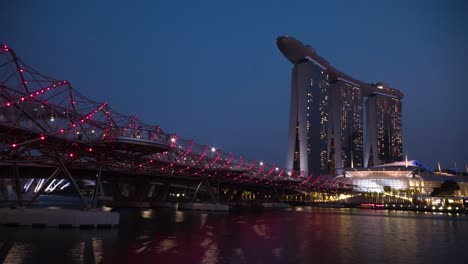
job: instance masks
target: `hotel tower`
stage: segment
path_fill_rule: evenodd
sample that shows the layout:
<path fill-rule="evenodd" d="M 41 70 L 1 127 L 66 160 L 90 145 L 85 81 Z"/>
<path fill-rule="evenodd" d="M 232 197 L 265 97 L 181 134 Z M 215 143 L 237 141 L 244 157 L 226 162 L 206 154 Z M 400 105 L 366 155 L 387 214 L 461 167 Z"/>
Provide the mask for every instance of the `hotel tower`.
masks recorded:
<path fill-rule="evenodd" d="M 342 174 L 342 168 L 365 167 L 402 160 L 402 108 L 401 101 L 403 94 L 399 91 L 390 87 L 384 83 L 368 84 L 353 78 L 335 69 L 312 48 L 291 37 L 283 36 L 277 39 L 278 48 L 293 65 L 291 83 L 291 96 L 287 155 L 286 168 L 304 172 L 306 175 L 335 174 Z"/>

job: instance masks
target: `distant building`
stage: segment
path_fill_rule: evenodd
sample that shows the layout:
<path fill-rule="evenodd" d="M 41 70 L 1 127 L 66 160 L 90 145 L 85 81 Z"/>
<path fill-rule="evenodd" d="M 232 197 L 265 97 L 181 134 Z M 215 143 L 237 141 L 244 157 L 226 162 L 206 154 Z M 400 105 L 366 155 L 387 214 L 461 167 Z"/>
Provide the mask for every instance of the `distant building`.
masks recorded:
<path fill-rule="evenodd" d="M 324 68 L 308 60 L 305 60 L 297 63 L 293 69 L 292 76 L 292 83 L 291 96 L 288 150 L 288 163 L 285 167 L 305 171 L 323 171 L 327 170 L 329 154 L 328 144 L 329 110 L 329 83 L 328 76 Z"/>
<path fill-rule="evenodd" d="M 315 175 L 330 173 L 342 174 L 344 167 L 364 167 L 402 160 L 401 100 L 404 96 L 400 91 L 390 88 L 385 83 L 370 84 L 359 81 L 335 69 L 312 48 L 303 44 L 294 38 L 284 36 L 278 38 L 277 45 L 286 58 L 293 63 L 291 86 L 291 97 L 287 156 L 286 168 Z"/>
<path fill-rule="evenodd" d="M 386 94 L 381 94 L 377 92 L 365 98 L 366 102 L 366 111 L 367 115 L 366 126 L 366 141 L 364 150 L 364 167 L 393 162 L 400 161 L 403 159 L 402 143 L 402 111 L 401 98 Z M 376 86 L 380 89 L 385 89 L 385 85 L 379 82 Z"/>
<path fill-rule="evenodd" d="M 334 145 L 335 157 L 335 164 L 330 165 L 337 168 L 350 167 L 363 167 L 363 99 L 362 90 L 357 86 L 352 83 L 347 82 L 343 80 L 335 81 L 331 86 L 331 98 L 330 119 L 332 123 L 331 129 L 329 129 L 329 133 L 331 133 L 334 140 Z"/>

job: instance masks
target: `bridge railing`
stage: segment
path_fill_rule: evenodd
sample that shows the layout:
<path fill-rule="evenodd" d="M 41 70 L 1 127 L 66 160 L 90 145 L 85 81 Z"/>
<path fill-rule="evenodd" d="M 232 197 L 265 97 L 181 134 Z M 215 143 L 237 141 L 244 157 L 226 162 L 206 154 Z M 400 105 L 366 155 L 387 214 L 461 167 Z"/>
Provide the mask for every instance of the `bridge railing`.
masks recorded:
<path fill-rule="evenodd" d="M 166 144 L 171 144 L 172 136 L 156 131 L 148 130 L 137 128 L 121 128 L 109 127 L 104 130 L 103 138 L 116 138 L 118 137 L 129 138 L 137 140 L 144 140 Z"/>

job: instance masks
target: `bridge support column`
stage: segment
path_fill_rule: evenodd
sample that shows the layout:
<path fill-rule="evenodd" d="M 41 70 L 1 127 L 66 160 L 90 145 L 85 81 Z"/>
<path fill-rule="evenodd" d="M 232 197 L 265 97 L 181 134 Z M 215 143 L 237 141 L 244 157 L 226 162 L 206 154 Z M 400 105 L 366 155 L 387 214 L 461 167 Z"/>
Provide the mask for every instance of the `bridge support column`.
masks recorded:
<path fill-rule="evenodd" d="M 218 203 L 218 197 L 219 196 L 215 195 L 214 191 L 206 177 L 204 177 L 204 180 L 209 194 L 213 203 Z M 218 189 L 219 191 L 219 188 Z"/>
<path fill-rule="evenodd" d="M 206 189 L 210 196 L 211 200 L 213 203 L 217 203 L 218 201 L 218 200 L 209 182 L 206 177 L 203 176 L 198 185 L 194 193 L 192 198 L 192 202 L 194 202 L 197 197 L 200 188 L 205 182 L 205 185 Z M 218 194 L 219 196 L 219 193 Z"/>
<path fill-rule="evenodd" d="M 154 197 L 154 195 L 156 191 L 156 187 L 155 184 L 151 183 L 149 185 L 148 191 L 146 197 L 147 199 L 148 197 L 151 201 Z"/>
<path fill-rule="evenodd" d="M 58 161 L 61 168 L 68 179 L 73 186 L 76 192 L 80 199 L 82 206 L 83 209 L 88 209 L 88 207 L 75 181 L 73 177 L 63 162 L 59 157 L 58 160 Z M 47 186 L 46 184 L 45 186 Z"/>
<path fill-rule="evenodd" d="M 197 186 L 197 187 L 194 192 L 193 194 L 192 201 L 193 203 L 196 199 L 198 194 L 198 192 L 203 183 L 203 180 L 201 180 Z"/>
<path fill-rule="evenodd" d="M 16 189 L 17 206 L 22 207 L 23 203 L 22 202 L 22 186 L 20 182 L 19 173 L 18 167 L 16 162 L 13 163 L 13 168 L 15 179 L 15 184 L 16 186 L 15 191 Z"/>
<path fill-rule="evenodd" d="M 121 201 L 123 196 L 122 197 L 122 192 L 119 183 L 113 182 L 111 186 L 112 186 L 112 192 L 113 200 L 116 201 Z"/>
<path fill-rule="evenodd" d="M 278 190 L 274 184 L 273 186 L 273 190 L 272 201 L 282 202 L 281 196 L 278 191 Z M 283 189 L 283 194 L 284 192 L 284 187 Z"/>
<path fill-rule="evenodd" d="M 102 166 L 100 166 L 95 182 L 95 187 L 93 193 L 91 205 L 91 208 L 95 208 L 96 206 L 96 200 L 98 189 L 98 188 L 103 186 L 101 186 L 101 178 L 102 170 Z M 101 189 L 101 196 L 103 195 L 102 190 L 102 188 Z"/>
<path fill-rule="evenodd" d="M 135 199 L 138 201 L 142 201 L 146 199 L 147 199 L 152 202 L 165 201 L 166 201 L 170 191 L 171 185 L 167 180 L 161 184 L 159 183 L 146 183 L 142 184 L 142 183 L 138 184 L 135 186 L 136 192 Z"/>
<path fill-rule="evenodd" d="M 9 184 L 10 181 L 11 180 L 2 178 L 1 180 L 0 178 L 0 198 L 4 199 L 5 200 L 9 200 L 9 187 L 11 188 Z"/>
<path fill-rule="evenodd" d="M 169 182 L 166 182 L 163 188 L 161 198 L 162 201 L 166 201 L 169 194 L 170 189 L 171 185 Z"/>
<path fill-rule="evenodd" d="M 148 195 L 151 185 L 147 183 L 137 183 L 135 187 L 135 192 L 133 196 L 135 201 L 141 202 L 141 201 L 145 200 Z"/>

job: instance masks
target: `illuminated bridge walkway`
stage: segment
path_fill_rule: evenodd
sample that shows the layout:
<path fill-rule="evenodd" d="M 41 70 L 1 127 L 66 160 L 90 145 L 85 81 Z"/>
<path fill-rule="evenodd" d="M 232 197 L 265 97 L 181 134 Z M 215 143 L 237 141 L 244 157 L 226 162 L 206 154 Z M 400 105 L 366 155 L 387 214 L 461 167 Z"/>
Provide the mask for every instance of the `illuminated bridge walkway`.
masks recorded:
<path fill-rule="evenodd" d="M 43 75 L 23 62 L 10 47 L 1 44 L 0 51 L 0 179 L 0 185 L 4 194 L 13 191 L 19 202 L 27 195 L 29 204 L 45 192 L 63 191 L 70 188 L 78 194 L 84 207 L 94 206 L 95 200 L 90 205 L 85 202 L 83 196 L 83 182 L 91 182 L 94 189 L 93 193 L 109 194 L 115 200 L 125 200 L 140 201 L 169 196 L 169 186 L 186 186 L 195 200 L 199 190 L 203 190 L 211 201 L 220 201 L 222 194 L 228 199 L 240 194 L 239 190 L 270 190 L 263 196 L 279 198 L 278 191 L 302 191 L 314 188 L 337 188 L 345 185 L 344 180 L 336 180 L 329 177 L 314 177 L 295 171 L 288 171 L 275 165 L 252 160 L 187 140 L 165 132 L 158 126 L 144 123 L 135 116 L 122 115 L 105 103 L 96 102 L 82 95 L 67 80 L 59 80 Z"/>

